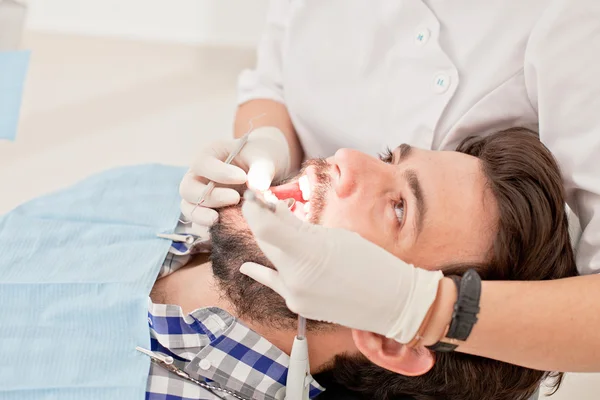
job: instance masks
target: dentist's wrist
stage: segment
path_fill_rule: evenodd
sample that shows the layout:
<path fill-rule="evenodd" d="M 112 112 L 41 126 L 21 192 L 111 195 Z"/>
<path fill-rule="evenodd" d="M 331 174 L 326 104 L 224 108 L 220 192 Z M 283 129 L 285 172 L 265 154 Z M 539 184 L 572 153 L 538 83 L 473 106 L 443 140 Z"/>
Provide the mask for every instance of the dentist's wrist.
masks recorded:
<path fill-rule="evenodd" d="M 423 324 L 419 330 L 421 338 L 419 346 L 430 346 L 440 341 L 447 333 L 452 317 L 455 303 L 457 302 L 458 292 L 455 283 L 449 277 L 444 277 L 439 283 L 437 294 L 436 298 L 424 320 Z"/>

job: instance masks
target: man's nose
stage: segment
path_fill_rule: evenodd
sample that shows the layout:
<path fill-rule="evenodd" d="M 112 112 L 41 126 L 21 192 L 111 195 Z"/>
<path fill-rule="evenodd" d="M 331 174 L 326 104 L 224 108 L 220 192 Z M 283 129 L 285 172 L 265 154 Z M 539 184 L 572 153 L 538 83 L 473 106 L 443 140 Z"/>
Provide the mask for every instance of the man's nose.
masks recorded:
<path fill-rule="evenodd" d="M 339 178 L 333 180 L 333 186 L 338 197 L 343 198 L 349 196 L 358 191 L 364 192 L 377 187 L 377 182 L 380 181 L 385 173 L 385 164 L 375 158 L 356 150 L 348 149 L 339 149 L 334 156 L 334 161 L 338 168 L 339 174 Z"/>

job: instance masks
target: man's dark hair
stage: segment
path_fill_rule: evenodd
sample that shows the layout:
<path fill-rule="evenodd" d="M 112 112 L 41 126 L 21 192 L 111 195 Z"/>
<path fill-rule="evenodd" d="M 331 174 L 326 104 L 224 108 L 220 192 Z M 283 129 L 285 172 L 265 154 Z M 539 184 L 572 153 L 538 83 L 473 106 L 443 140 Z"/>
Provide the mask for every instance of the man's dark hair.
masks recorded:
<path fill-rule="evenodd" d="M 569 237 L 564 192 L 559 169 L 553 157 L 534 133 L 525 129 L 516 128 L 483 137 L 469 137 L 458 146 L 457 151 L 479 158 L 487 181 L 488 189 L 492 191 L 498 207 L 497 233 L 487 263 L 480 265 L 454 265 L 441 268 L 446 275 L 461 275 L 469 268 L 476 268 L 484 280 L 542 280 L 557 279 L 577 275 L 574 256 Z M 341 355 L 336 357 L 330 370 L 325 371 L 333 385 L 349 388 L 364 399 L 397 400 L 408 394 L 418 400 L 526 400 L 535 392 L 541 381 L 552 374 L 475 356 L 457 352 L 436 354 L 435 366 L 425 375 L 413 377 L 403 376 L 377 366 L 361 355 Z M 222 291 L 233 304 L 238 315 L 262 323 L 285 329 L 295 329 L 296 316 L 288 310 L 283 299 L 271 290 L 239 272 L 239 265 L 248 260 L 273 267 L 259 249 L 248 229 L 238 229 L 245 224 L 238 210 L 227 208 L 219 211 L 222 222 L 229 219 L 229 223 L 218 222 L 212 227 L 213 252 L 211 256 L 213 272 Z M 327 329 L 328 324 L 311 321 L 308 329 Z M 560 383 L 562 374 L 554 374 L 556 389 Z"/>
<path fill-rule="evenodd" d="M 526 129 L 514 128 L 484 137 L 468 137 L 455 150 L 479 158 L 490 189 L 495 197 L 498 209 L 497 233 L 494 240 L 489 262 L 482 265 L 456 265 L 441 268 L 446 275 L 462 275 L 468 268 L 476 268 L 484 280 L 545 280 L 558 279 L 577 275 L 574 255 L 570 242 L 564 192 L 559 167 L 550 152 L 539 140 L 536 134 Z M 380 368 L 363 357 L 339 357 L 332 372 L 334 381 L 361 393 L 368 399 L 396 399 L 404 395 L 411 395 L 417 400 L 524 400 L 531 397 L 545 378 L 554 376 L 554 390 L 558 389 L 563 374 L 535 370 L 458 352 L 448 353 L 437 353 L 434 367 L 426 374 L 416 377 L 403 376 Z"/>

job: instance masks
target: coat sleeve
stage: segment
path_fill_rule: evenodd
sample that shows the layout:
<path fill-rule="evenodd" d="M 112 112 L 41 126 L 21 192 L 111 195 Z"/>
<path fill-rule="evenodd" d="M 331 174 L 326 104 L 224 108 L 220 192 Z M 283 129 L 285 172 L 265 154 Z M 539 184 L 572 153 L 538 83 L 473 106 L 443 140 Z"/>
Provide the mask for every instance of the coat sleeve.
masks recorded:
<path fill-rule="evenodd" d="M 266 24 L 257 51 L 257 63 L 255 69 L 243 71 L 238 80 L 238 105 L 254 99 L 268 99 L 284 103 L 283 70 L 283 48 L 290 5 L 290 0 L 271 0 L 268 11 Z"/>
<path fill-rule="evenodd" d="M 540 138 L 552 152 L 558 161 L 562 171 L 568 204 L 578 217 L 583 231 L 577 246 L 577 264 L 581 274 L 600 273 L 600 3 L 596 0 L 554 0 L 541 17 L 531 33 L 525 56 L 524 71 L 529 98 L 538 113 Z"/>

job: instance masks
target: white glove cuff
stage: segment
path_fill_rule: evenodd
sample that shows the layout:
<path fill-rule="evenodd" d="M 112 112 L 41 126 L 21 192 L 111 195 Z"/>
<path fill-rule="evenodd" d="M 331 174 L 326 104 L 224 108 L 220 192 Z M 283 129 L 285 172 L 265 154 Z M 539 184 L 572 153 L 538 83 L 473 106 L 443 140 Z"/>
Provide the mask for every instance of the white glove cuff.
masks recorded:
<path fill-rule="evenodd" d="M 441 271 L 430 271 L 414 267 L 413 287 L 410 296 L 405 303 L 403 311 L 386 337 L 395 339 L 399 343 L 407 344 L 414 339 L 437 295 L 439 282 L 444 276 Z"/>

